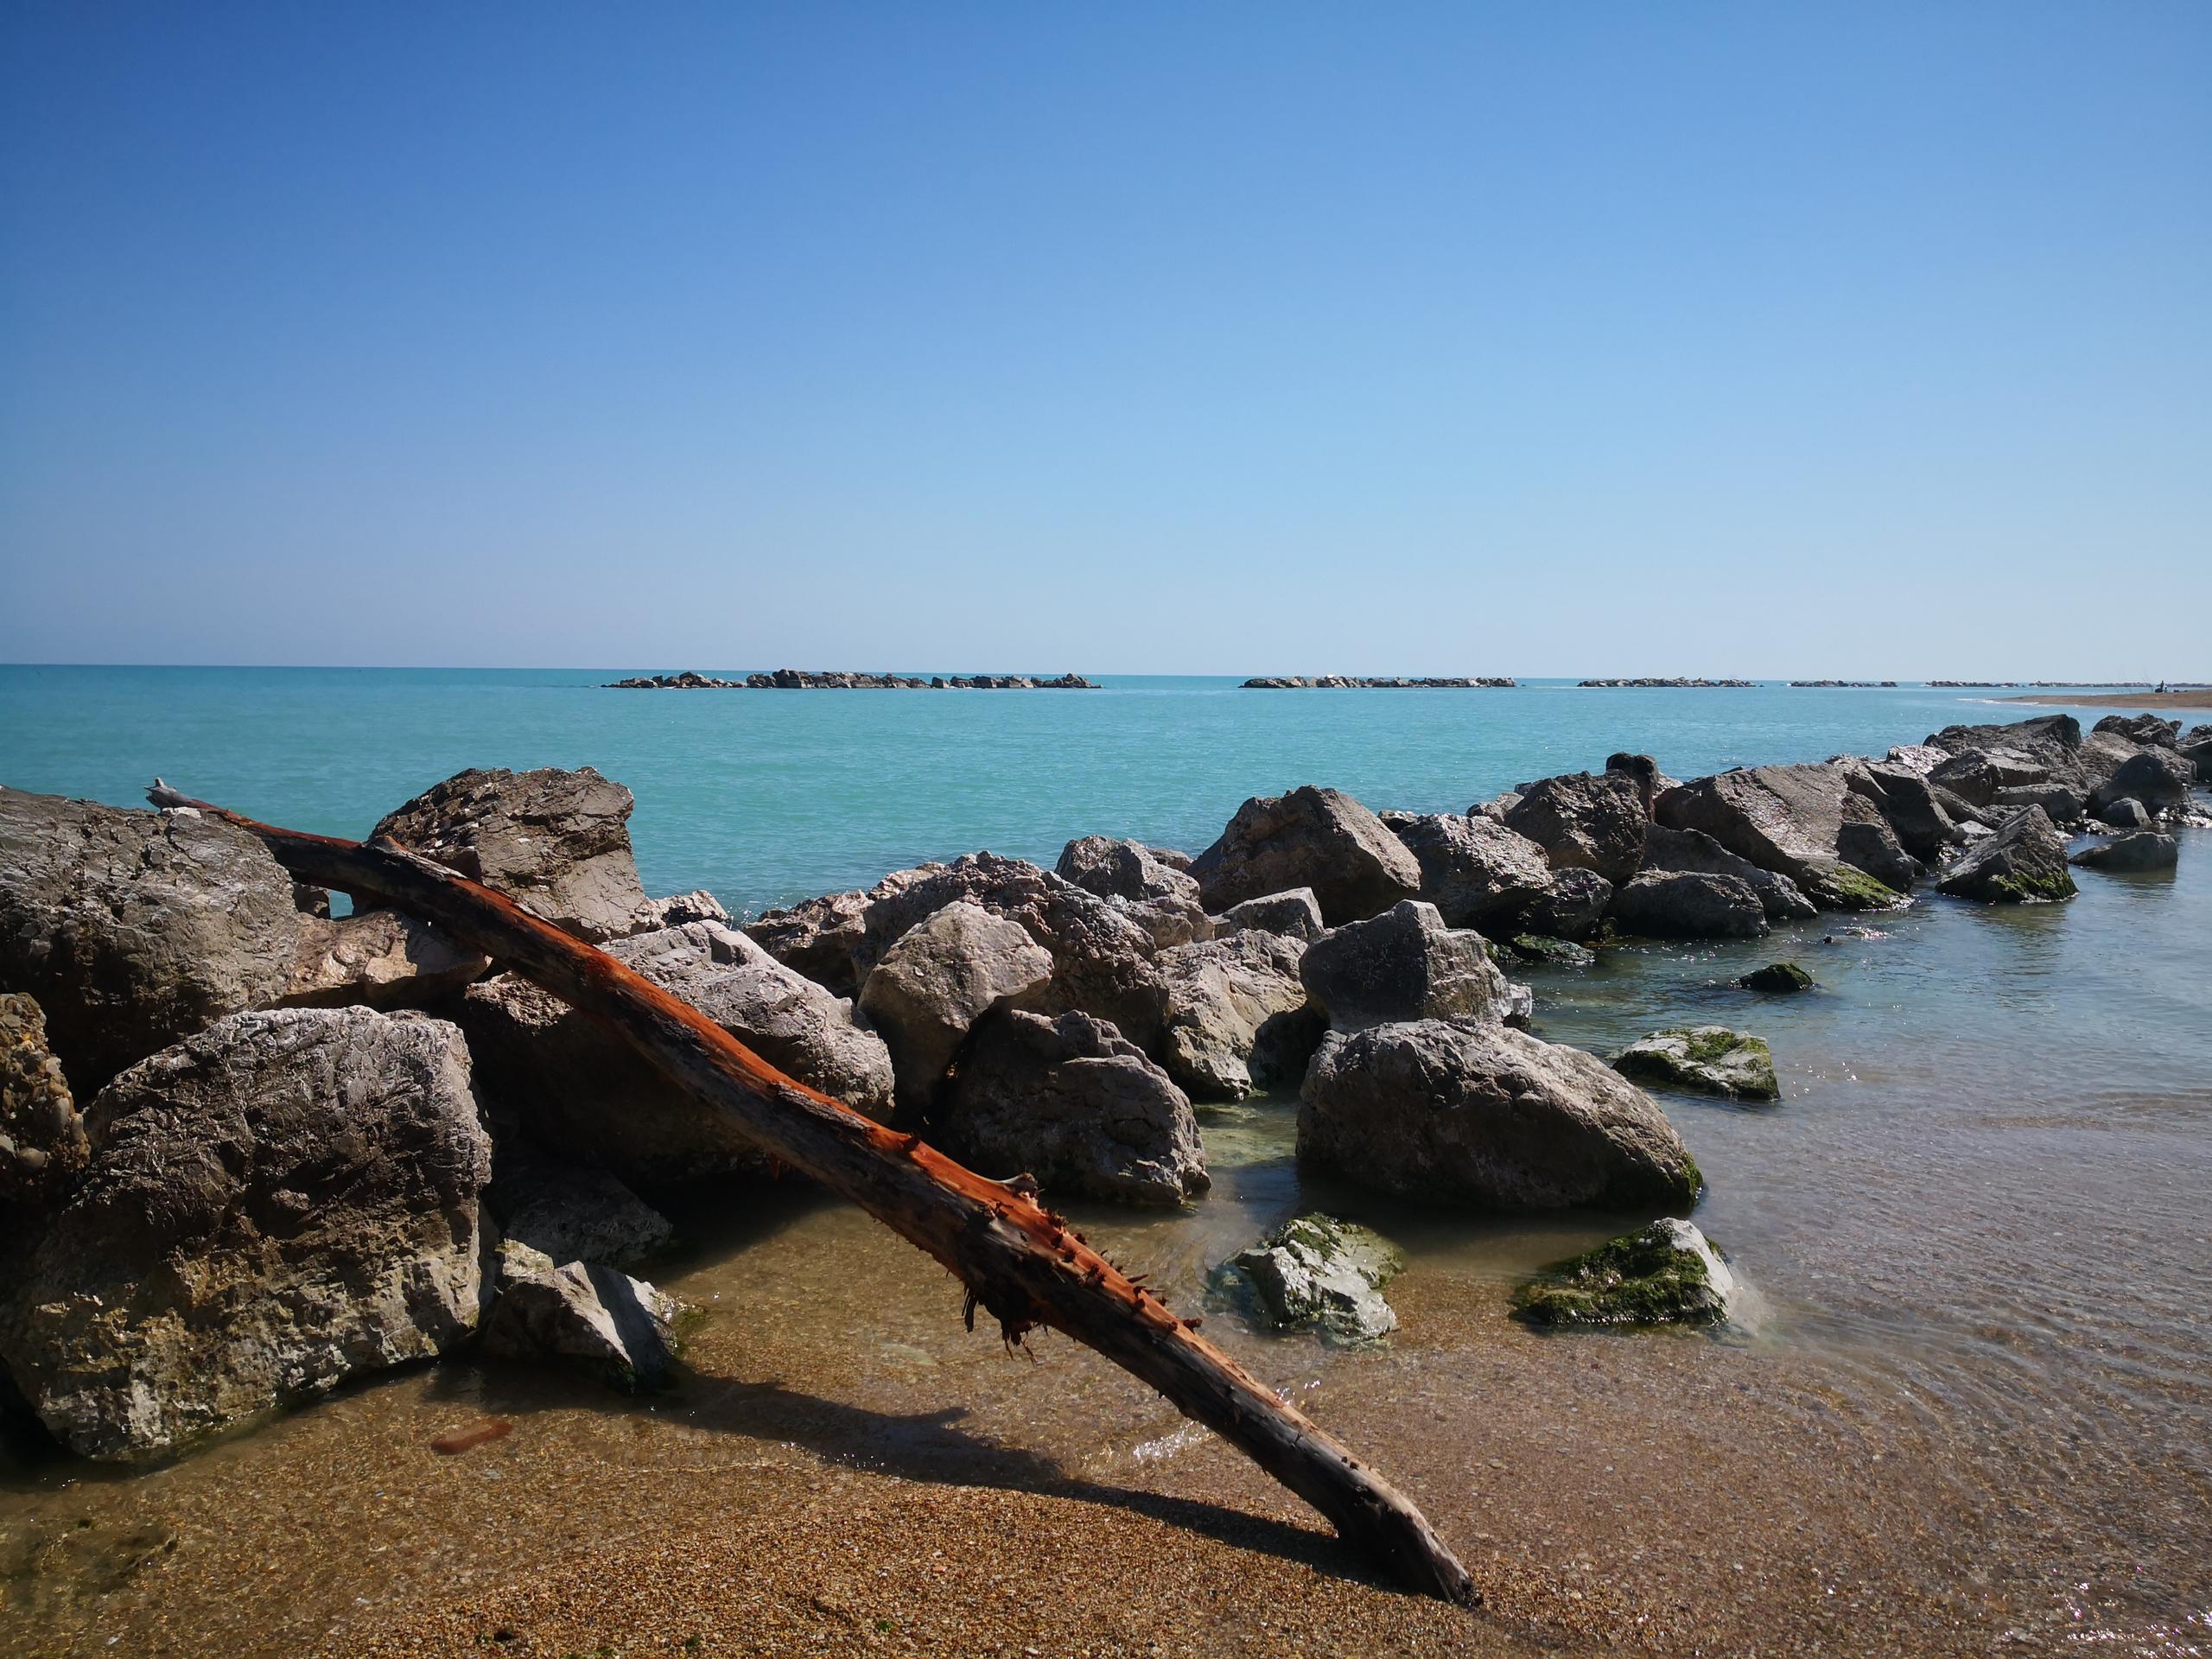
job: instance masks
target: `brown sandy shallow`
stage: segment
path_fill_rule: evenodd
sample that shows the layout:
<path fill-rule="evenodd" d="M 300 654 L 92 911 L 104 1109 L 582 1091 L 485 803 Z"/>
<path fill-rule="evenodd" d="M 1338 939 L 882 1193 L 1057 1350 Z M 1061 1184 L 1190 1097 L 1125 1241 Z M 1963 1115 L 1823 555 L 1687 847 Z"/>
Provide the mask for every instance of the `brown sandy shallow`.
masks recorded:
<path fill-rule="evenodd" d="M 823 1211 L 753 1243 L 735 1280 L 728 1262 L 669 1282 L 707 1305 L 675 1393 L 639 1402 L 542 1372 L 452 1363 L 348 1392 L 154 1472 L 56 1484 L 0 1523 L 0 1650 L 10 1655 L 338 1656 L 875 1653 L 1090 1654 L 1982 1653 L 2120 1630 L 2139 1653 L 2212 1596 L 2197 1491 L 2151 1470 L 2002 1455 L 1900 1402 L 1894 1409 L 1789 1346 L 1681 1336 L 1545 1339 L 1506 1320 L 1498 1285 L 1448 1262 L 1416 1266 L 1393 1289 L 1405 1326 L 1391 1348 L 1346 1355 L 1224 1332 L 1240 1355 L 1408 1489 L 1467 1560 L 1487 1599 L 1472 1614 L 1400 1593 L 1367 1574 L 1295 1501 L 1115 1368 L 1051 1336 L 1027 1358 L 960 1329 L 950 1281 L 849 1212 Z M 494 1414 L 513 1432 L 450 1458 L 429 1443 Z"/>
<path fill-rule="evenodd" d="M 2008 698 L 2002 701 L 2037 706 L 2069 707 L 2082 706 L 2133 708 L 2142 709 L 2212 709 L 2212 688 L 2172 691 L 2070 696 L 2048 695 Z"/>

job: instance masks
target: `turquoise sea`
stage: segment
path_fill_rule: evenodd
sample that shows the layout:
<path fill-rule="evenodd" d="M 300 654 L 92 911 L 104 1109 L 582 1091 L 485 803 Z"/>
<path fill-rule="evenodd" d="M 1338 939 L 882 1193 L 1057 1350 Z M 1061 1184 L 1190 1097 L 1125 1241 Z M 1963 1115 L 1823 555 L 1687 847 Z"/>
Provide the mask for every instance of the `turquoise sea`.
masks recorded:
<path fill-rule="evenodd" d="M 1591 767 L 1619 748 L 1650 753 L 1680 778 L 1740 764 L 1821 760 L 1842 751 L 1878 753 L 1955 721 L 2008 718 L 1990 693 L 1904 689 L 1580 690 L 1571 680 L 1529 681 L 1513 690 L 1245 691 L 1235 677 L 1107 677 L 1097 691 L 613 691 L 601 687 L 639 668 L 510 671 L 0 666 L 0 784 L 136 806 L 156 773 L 188 792 L 289 827 L 356 837 L 410 795 L 467 766 L 594 766 L 636 793 L 632 836 L 646 888 L 658 894 L 706 887 L 735 912 L 871 882 L 890 869 L 984 848 L 1050 863 L 1067 838 L 1089 832 L 1129 836 L 1196 852 L 1246 798 L 1312 782 L 1339 786 L 1375 807 L 1454 810 L 1534 776 Z"/>

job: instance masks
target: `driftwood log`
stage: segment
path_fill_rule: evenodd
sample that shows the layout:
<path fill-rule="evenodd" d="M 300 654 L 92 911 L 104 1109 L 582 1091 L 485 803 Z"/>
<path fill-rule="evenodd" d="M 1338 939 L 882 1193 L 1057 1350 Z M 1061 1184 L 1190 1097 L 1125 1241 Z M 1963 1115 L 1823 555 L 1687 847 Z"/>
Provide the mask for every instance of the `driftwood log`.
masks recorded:
<path fill-rule="evenodd" d="M 1414 1590 L 1462 1604 L 1478 1599 L 1468 1574 L 1416 1508 L 1379 1475 L 1224 1354 L 1084 1242 L 1020 1184 L 999 1183 L 966 1168 L 913 1136 L 883 1127 L 778 1071 L 696 1010 L 605 953 L 530 915 L 509 899 L 383 837 L 365 844 L 276 828 L 183 795 L 156 780 L 148 797 L 158 807 L 191 807 L 255 834 L 294 877 L 404 910 L 533 982 L 617 1032 L 703 1109 L 721 1114 L 768 1154 L 854 1203 L 943 1264 L 967 1287 L 969 1324 L 978 1304 L 994 1317 L 1009 1344 L 1040 1325 L 1069 1334 L 1153 1387 L 1186 1415 L 1217 1433 L 1329 1519 L 1342 1538 Z"/>

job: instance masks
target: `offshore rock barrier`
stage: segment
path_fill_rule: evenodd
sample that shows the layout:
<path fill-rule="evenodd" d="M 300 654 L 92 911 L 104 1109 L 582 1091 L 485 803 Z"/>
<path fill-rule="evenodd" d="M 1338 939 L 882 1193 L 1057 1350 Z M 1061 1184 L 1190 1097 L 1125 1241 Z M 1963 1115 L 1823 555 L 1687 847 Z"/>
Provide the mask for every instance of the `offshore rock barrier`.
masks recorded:
<path fill-rule="evenodd" d="M 1744 679 L 1718 679 L 1677 677 L 1638 677 L 1635 678 L 1594 678 L 1578 682 L 1579 688 L 1702 689 L 1756 689 L 1758 682 Z"/>
<path fill-rule="evenodd" d="M 1258 677 L 1243 681 L 1242 689 L 1514 689 L 1518 682 L 1511 677 L 1351 677 L 1329 675 L 1314 677 Z"/>
<path fill-rule="evenodd" d="M 827 671 L 800 671 L 789 668 L 750 674 L 742 680 L 715 678 L 691 670 L 675 674 L 635 677 L 608 683 L 603 689 L 688 690 L 762 689 L 1027 690 L 1099 689 L 1096 683 L 1072 672 L 1046 678 L 1019 675 L 986 675 L 918 677 L 882 673 Z"/>

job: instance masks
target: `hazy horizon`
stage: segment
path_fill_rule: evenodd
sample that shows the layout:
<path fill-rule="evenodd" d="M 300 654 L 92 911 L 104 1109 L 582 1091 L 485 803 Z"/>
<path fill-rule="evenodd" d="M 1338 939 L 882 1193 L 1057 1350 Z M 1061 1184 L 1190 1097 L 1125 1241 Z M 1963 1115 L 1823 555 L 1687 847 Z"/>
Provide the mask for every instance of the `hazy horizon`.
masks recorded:
<path fill-rule="evenodd" d="M 1915 680 L 2212 677 L 2202 629 L 2212 577 L 2212 10 L 2184 4 L 1480 11 L 743 10 L 491 6 L 435 14 L 122 4 L 9 8 L 0 43 L 0 660 L 314 665 L 957 662 L 1103 673 L 1580 674 Z"/>

